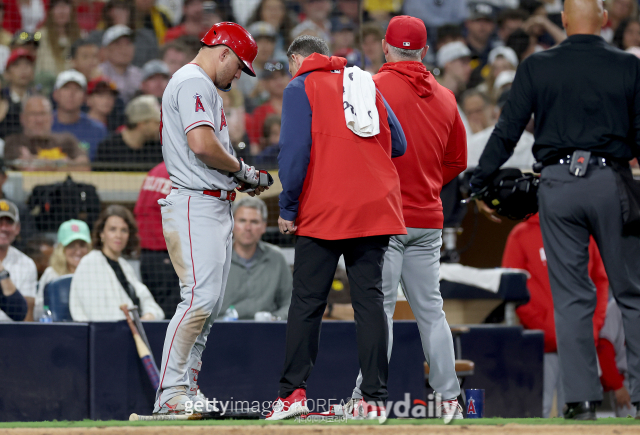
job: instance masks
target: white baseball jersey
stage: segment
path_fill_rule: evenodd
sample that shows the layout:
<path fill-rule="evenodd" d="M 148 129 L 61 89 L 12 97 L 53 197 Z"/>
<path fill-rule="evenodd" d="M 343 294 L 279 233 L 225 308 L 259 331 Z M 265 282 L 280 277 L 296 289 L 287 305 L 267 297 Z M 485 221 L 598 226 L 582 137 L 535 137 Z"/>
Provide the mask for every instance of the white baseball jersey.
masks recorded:
<path fill-rule="evenodd" d="M 237 186 L 229 172 L 209 167 L 198 158 L 189 147 L 186 134 L 193 128 L 203 125 L 208 125 L 212 127 L 217 138 L 229 153 L 233 155 L 233 150 L 229 137 L 228 128 L 224 112 L 222 101 L 212 80 L 198 65 L 190 63 L 178 70 L 172 77 L 164 92 L 162 100 L 161 135 L 163 156 L 173 187 L 197 190 L 224 190 L 231 191 Z"/>

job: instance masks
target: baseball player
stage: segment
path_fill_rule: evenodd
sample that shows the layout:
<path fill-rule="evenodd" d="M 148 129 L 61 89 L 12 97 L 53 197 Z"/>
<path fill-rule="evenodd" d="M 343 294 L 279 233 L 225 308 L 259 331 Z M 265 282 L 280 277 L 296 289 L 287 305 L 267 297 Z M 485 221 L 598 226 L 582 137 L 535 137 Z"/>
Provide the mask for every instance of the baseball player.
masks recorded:
<path fill-rule="evenodd" d="M 160 128 L 164 159 L 172 184 L 171 194 L 160 200 L 163 230 L 170 258 L 180 281 L 182 299 L 167 329 L 160 373 L 160 381 L 153 414 L 184 413 L 186 403 L 192 400 L 197 411 L 197 380 L 201 365 L 201 358 L 211 326 L 219 311 L 222 302 L 231 260 L 233 219 L 230 204 L 235 198 L 234 188 L 239 184 L 252 195 L 258 194 L 267 187 L 264 170 L 260 172 L 234 157 L 221 98 L 215 88 L 229 89 L 234 78 L 238 79 L 243 71 L 250 76 L 255 76 L 252 63 L 257 53 L 257 46 L 252 36 L 237 23 L 223 22 L 213 26 L 202 39 L 202 47 L 194 60 L 177 71 L 171 79 L 163 95 Z"/>
<path fill-rule="evenodd" d="M 426 54 L 427 33 L 423 21 L 409 16 L 398 16 L 391 20 L 382 43 L 387 62 L 374 77 L 374 81 L 400 122 L 407 138 L 407 152 L 393 160 L 400 179 L 404 218 L 408 234 L 392 236 L 383 262 L 382 288 L 389 329 L 388 358 L 391 354 L 393 333 L 392 319 L 396 304 L 398 283 L 401 282 L 418 324 L 426 360 L 430 367 L 429 383 L 443 398 L 441 412 L 446 424 L 454 418 L 462 418 L 457 399 L 460 389 L 455 370 L 452 334 L 442 309 L 443 301 L 439 289 L 439 264 L 442 241 L 443 211 L 440 194 L 443 185 L 448 183 L 466 168 L 466 133 L 458 112 L 455 98 L 452 92 L 437 83 L 421 62 Z M 363 376 L 359 374 L 349 407 L 362 397 L 361 384 Z"/>

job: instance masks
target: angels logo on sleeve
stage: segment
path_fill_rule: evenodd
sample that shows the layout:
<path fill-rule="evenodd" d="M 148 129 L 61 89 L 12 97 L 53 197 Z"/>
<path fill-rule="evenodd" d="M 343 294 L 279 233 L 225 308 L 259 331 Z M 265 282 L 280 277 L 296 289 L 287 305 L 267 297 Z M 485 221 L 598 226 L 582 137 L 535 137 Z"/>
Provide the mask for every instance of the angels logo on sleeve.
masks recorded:
<path fill-rule="evenodd" d="M 221 131 L 223 127 L 227 126 L 226 117 L 225 118 L 224 108 L 221 107 L 221 118 L 220 131 Z"/>
<path fill-rule="evenodd" d="M 196 93 L 194 96 L 195 100 L 195 111 L 196 113 L 200 111 L 205 112 L 205 109 L 203 105 L 201 100 L 202 96 Z"/>

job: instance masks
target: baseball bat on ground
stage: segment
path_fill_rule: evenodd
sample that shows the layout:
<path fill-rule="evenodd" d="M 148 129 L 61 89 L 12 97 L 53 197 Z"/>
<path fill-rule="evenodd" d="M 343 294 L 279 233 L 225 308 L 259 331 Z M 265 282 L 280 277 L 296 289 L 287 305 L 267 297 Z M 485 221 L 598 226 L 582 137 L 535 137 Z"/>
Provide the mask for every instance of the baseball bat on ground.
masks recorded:
<path fill-rule="evenodd" d="M 119 307 L 124 313 L 128 324 L 130 328 L 136 345 L 137 351 L 149 378 L 154 390 L 157 390 L 159 385 L 159 374 L 157 369 L 151 358 L 151 354 L 149 349 L 142 339 L 130 315 L 127 305 L 124 304 Z"/>
<path fill-rule="evenodd" d="M 260 419 L 261 414 L 256 411 L 251 411 L 247 412 L 230 412 L 222 413 L 218 412 L 198 413 L 194 413 L 190 415 L 182 414 L 147 415 L 140 415 L 133 413 L 129 416 L 129 421 L 175 421 L 198 420 L 226 420 L 230 419 L 241 420 L 255 420 Z"/>

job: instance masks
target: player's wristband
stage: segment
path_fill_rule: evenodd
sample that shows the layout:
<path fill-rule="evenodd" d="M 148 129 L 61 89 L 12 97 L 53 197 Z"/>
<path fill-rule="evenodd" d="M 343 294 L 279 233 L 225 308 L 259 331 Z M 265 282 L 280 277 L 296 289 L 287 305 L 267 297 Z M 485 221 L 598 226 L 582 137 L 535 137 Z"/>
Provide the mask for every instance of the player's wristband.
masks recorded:
<path fill-rule="evenodd" d="M 10 278 L 10 273 L 5 269 L 0 272 L 0 281 Z"/>

